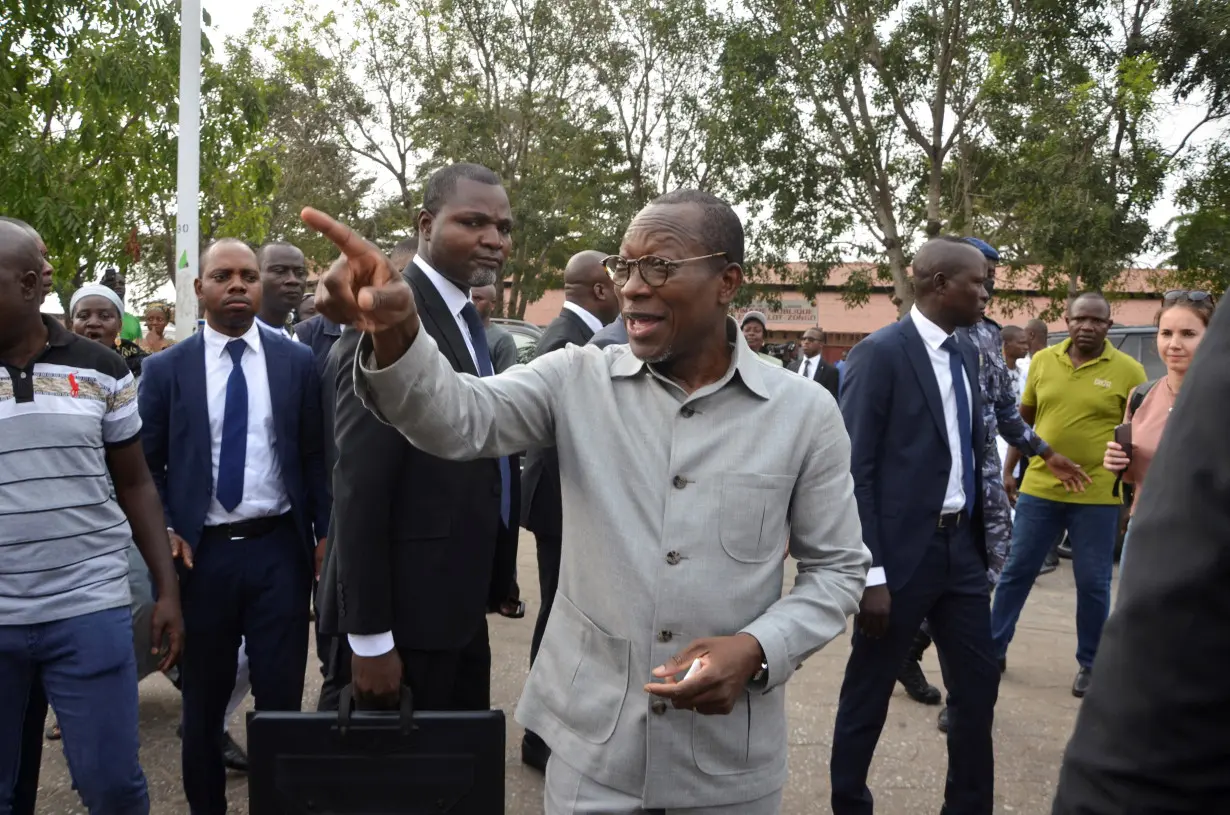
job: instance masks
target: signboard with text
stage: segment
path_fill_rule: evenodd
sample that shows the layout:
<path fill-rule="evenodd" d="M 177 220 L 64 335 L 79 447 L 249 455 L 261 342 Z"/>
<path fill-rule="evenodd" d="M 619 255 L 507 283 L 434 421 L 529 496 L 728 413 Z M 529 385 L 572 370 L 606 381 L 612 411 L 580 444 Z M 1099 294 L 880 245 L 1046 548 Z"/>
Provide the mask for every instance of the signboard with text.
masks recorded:
<path fill-rule="evenodd" d="M 784 323 L 797 324 L 801 330 L 816 325 L 818 318 L 818 312 L 813 302 L 800 297 L 781 298 L 780 306 L 773 308 L 768 303 L 754 302 L 750 306 L 737 309 L 733 312 L 736 320 L 740 320 L 749 311 L 757 311 L 762 312 L 770 323 Z"/>

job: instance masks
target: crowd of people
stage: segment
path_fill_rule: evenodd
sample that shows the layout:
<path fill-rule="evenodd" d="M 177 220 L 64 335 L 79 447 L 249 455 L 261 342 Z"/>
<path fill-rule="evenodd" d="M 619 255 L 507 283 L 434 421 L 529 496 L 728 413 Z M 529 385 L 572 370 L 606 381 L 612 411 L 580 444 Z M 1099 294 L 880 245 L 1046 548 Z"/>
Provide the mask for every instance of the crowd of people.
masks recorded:
<path fill-rule="evenodd" d="M 950 754 L 944 812 L 990 814 L 994 800 L 993 714 L 1016 623 L 1060 536 L 1071 539 L 1077 594 L 1076 697 L 1090 692 L 1101 633 L 1110 612 L 1111 578 L 1123 499 L 1137 500 L 1214 306 L 1207 292 L 1168 291 L 1158 317 L 1158 349 L 1168 373 L 1155 382 L 1107 341 L 1111 304 L 1090 292 L 1067 303 L 1068 340 L 1048 347 L 1042 321 L 1002 328 L 986 316 L 1000 255 L 979 238 L 938 237 L 921 246 L 912 263 L 915 303 L 903 319 L 866 337 L 840 362 L 825 361 L 823 329 L 809 328 L 789 363 L 764 352 L 765 315 L 729 316 L 743 279 L 744 229 L 731 207 L 711 194 L 686 189 L 657 197 L 632 220 L 618 253 L 581 251 L 564 268 L 565 304 L 524 366 L 511 336 L 491 322 L 514 225 L 502 182 L 487 168 L 457 163 L 430 177 L 413 237 L 386 254 L 325 214 L 307 209 L 302 217 L 341 252 L 309 295 L 307 258 L 292 244 L 220 239 L 201 250 L 196 287 L 204 325 L 189 337 L 169 338 L 170 306 L 151 303 L 134 335 L 118 272 L 74 292 L 64 323 L 39 311 L 53 273 L 35 227 L 0 219 L 0 655 L 0 815 L 33 813 L 48 701 L 76 789 L 92 815 L 150 811 L 138 750 L 137 682 L 160 670 L 182 691 L 182 784 L 193 815 L 226 812 L 226 772 L 248 766 L 227 725 L 249 691 L 257 710 L 301 710 L 313 611 L 322 688 L 316 709 L 335 710 L 345 685 L 364 708 L 393 708 L 407 691 L 420 711 L 491 708 L 488 614 L 525 617 L 515 564 L 519 529 L 534 534 L 541 596 L 517 718 L 525 727 L 522 761 L 546 774 L 546 813 L 778 813 L 786 777 L 785 684 L 806 658 L 856 623 L 837 710 L 830 768 L 833 813 L 872 813 L 868 774 L 895 684 L 939 711 Z M 920 659 L 934 641 L 947 692 L 928 683 Z M 795 585 L 782 597 L 785 560 L 797 560 Z"/>

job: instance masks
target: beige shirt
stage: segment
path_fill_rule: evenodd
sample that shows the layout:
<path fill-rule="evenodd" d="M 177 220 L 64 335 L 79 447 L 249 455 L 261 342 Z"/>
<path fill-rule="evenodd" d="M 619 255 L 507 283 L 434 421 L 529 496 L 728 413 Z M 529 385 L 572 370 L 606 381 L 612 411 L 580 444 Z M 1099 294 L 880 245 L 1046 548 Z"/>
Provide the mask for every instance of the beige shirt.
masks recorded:
<path fill-rule="evenodd" d="M 455 373 L 425 331 L 392 367 L 372 371 L 368 337 L 356 352 L 355 384 L 360 398 L 424 452 L 450 459 L 493 457 L 552 444 L 558 447 L 562 486 L 563 546 L 559 588 L 540 651 L 517 710 L 517 718 L 577 770 L 605 785 L 641 797 L 646 808 L 704 807 L 755 800 L 782 787 L 786 776 L 786 727 L 783 685 L 801 662 L 845 630 L 848 616 L 857 610 L 872 557 L 863 543 L 850 472 L 850 443 L 835 401 L 827 391 L 783 369 L 763 365 L 749 349 L 732 319 L 727 332 L 735 352 L 725 376 L 691 394 L 635 357 L 628 345 L 568 347 L 488 379 Z M 694 639 L 742 632 L 756 636 L 767 658 L 767 684 L 747 690 L 729 716 L 704 716 L 670 707 L 643 691 L 652 671 Z M 782 596 L 786 544 L 799 565 L 789 596 Z"/>

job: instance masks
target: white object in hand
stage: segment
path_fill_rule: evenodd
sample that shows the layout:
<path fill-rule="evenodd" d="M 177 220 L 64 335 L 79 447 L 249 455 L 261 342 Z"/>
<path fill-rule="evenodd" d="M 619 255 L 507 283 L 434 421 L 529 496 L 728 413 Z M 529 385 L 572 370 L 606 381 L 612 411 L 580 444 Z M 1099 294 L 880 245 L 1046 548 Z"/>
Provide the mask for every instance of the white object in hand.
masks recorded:
<path fill-rule="evenodd" d="M 695 658 L 682 681 L 685 682 L 696 674 L 701 667 L 701 658 Z"/>

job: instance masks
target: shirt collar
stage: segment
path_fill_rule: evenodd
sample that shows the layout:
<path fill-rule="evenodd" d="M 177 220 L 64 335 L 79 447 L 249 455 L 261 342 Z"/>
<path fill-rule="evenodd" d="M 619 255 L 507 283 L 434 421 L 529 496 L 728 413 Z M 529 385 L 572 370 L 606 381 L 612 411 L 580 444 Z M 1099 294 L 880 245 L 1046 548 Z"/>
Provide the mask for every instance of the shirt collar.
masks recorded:
<path fill-rule="evenodd" d="M 600 319 L 583 307 L 570 301 L 564 301 L 563 308 L 572 312 L 579 316 L 586 325 L 595 333 L 601 330 L 604 326 Z"/>
<path fill-rule="evenodd" d="M 716 385 L 719 390 L 738 373 L 740 379 L 748 390 L 763 399 L 770 399 L 770 394 L 765 386 L 763 376 L 767 367 L 748 346 L 735 320 L 727 317 L 727 339 L 734 349 L 731 365 L 726 374 Z M 635 356 L 630 346 L 619 346 L 610 369 L 612 378 L 629 378 L 635 376 L 650 366 Z"/>
<path fill-rule="evenodd" d="M 1075 368 L 1070 357 L 1069 352 L 1073 340 L 1069 337 L 1056 345 L 1047 350 L 1053 349 L 1055 355 L 1063 359 L 1071 367 Z M 1098 361 L 1109 360 L 1115 350 L 1108 337 L 1104 341 L 1102 350 L 1098 357 L 1090 362 Z"/>
<path fill-rule="evenodd" d="M 946 332 L 924 315 L 918 308 L 915 303 L 911 308 L 911 318 L 919 332 L 920 336 L 924 342 L 931 350 L 936 351 L 940 350 L 944 342 L 948 340 L 953 335 Z"/>
<path fill-rule="evenodd" d="M 257 316 L 254 323 L 266 329 L 282 335 L 283 336 L 289 338 L 293 333 L 284 325 L 278 326 L 269 323 Z"/>
<path fill-rule="evenodd" d="M 440 295 L 450 312 L 455 318 L 459 316 L 467 303 L 471 302 L 468 293 L 436 271 L 421 255 L 416 255 L 413 260 L 425 274 Z"/>
<path fill-rule="evenodd" d="M 206 351 L 216 357 L 220 357 L 226 353 L 226 346 L 233 338 L 216 331 L 206 321 L 202 333 Z M 254 320 L 251 326 L 241 337 L 252 351 L 259 354 L 261 350 L 260 329 L 258 325 L 259 320 Z"/>

